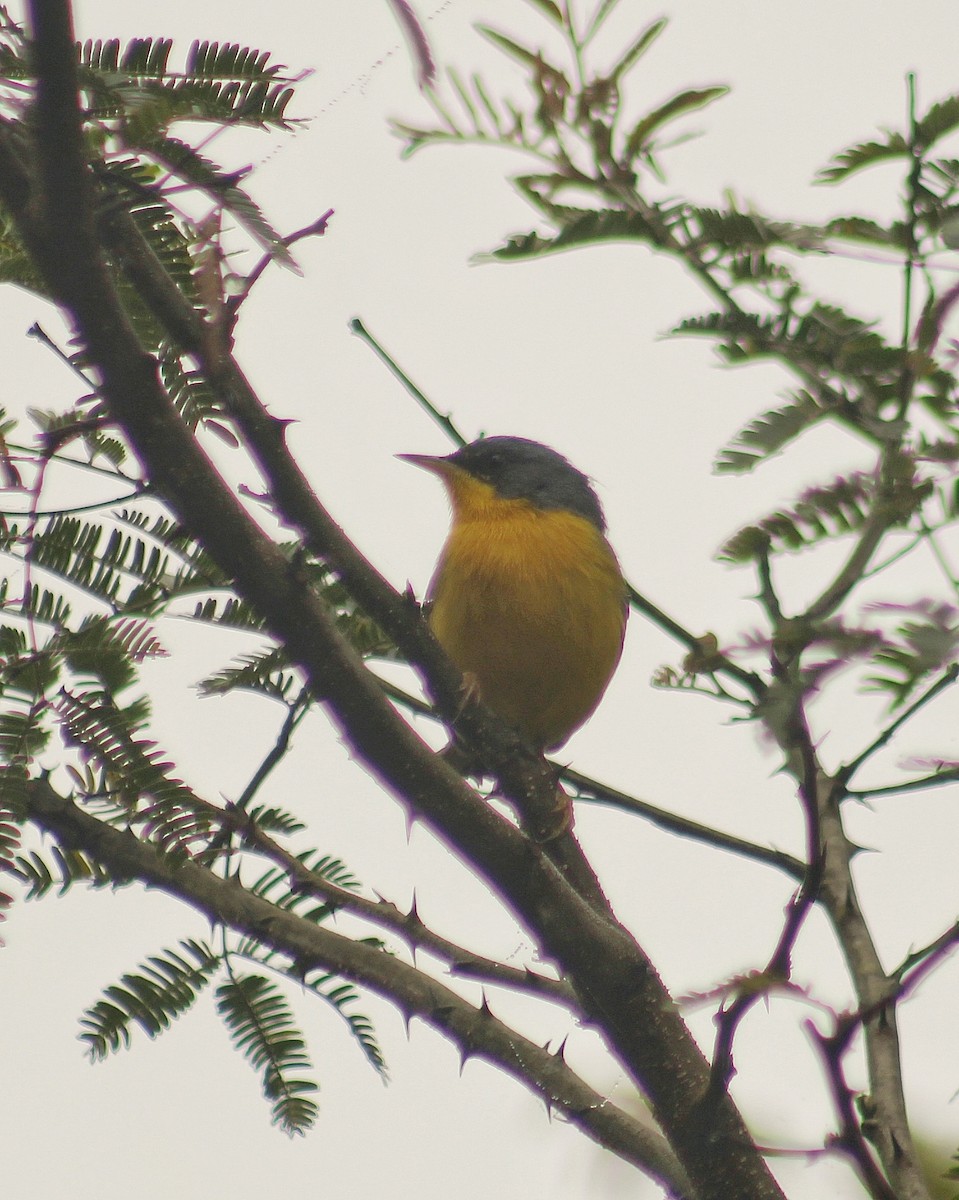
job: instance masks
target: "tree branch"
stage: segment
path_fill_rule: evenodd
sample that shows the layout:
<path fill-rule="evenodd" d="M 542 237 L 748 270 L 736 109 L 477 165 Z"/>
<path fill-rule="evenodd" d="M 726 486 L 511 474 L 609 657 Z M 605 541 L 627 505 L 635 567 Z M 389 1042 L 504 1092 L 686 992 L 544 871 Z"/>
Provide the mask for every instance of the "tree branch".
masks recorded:
<path fill-rule="evenodd" d="M 138 879 L 185 902 L 215 923 L 252 937 L 289 958 L 301 970 L 320 969 L 354 981 L 397 1005 L 407 1021 L 417 1016 L 457 1045 L 464 1060 L 473 1057 L 488 1061 L 541 1096 L 549 1107 L 558 1109 L 582 1132 L 657 1179 L 672 1197 L 694 1199 L 694 1190 L 664 1138 L 621 1110 L 581 1081 L 558 1054 L 552 1054 L 510 1029 L 490 1012 L 488 1005 L 474 1006 L 438 981 L 384 951 L 312 924 L 190 861 L 176 861 L 127 832 L 106 825 L 56 793 L 45 778 L 28 783 L 25 794 L 29 819 L 63 845 L 84 851 L 118 877 Z"/>
<path fill-rule="evenodd" d="M 475 864 L 571 980 L 591 1018 L 600 1024 L 625 1067 L 649 1094 L 657 1117 L 704 1200 L 782 1195 L 752 1143 L 740 1115 L 728 1097 L 705 1113 L 700 1106 L 709 1076 L 705 1062 L 645 954 L 593 895 L 588 902 L 544 851 L 484 804 L 445 763 L 432 754 L 394 712 L 378 685 L 341 638 L 320 601 L 224 485 L 159 386 L 155 363 L 141 348 L 120 307 L 94 237 L 89 177 L 82 158 L 73 29 L 66 0 L 31 0 L 39 94 L 32 126 L 37 148 L 39 206 L 32 208 L 29 176 L 3 183 L 10 154 L 0 157 L 0 188 L 22 236 L 58 299 L 70 313 L 102 378 L 102 393 L 158 488 L 179 518 L 235 582 L 239 593 L 262 612 L 268 629 L 284 642 L 358 754 L 396 795 L 408 798 L 443 837 Z M 433 645 L 421 623 L 398 623 L 436 668 L 427 674 L 450 715 L 459 679 Z M 261 413 L 245 415 L 252 425 L 250 443 L 259 461 L 287 463 L 282 422 Z M 526 785 L 537 779 L 538 763 L 515 745 L 510 752 Z M 274 500 L 293 525 L 301 524 L 284 486 L 290 476 L 280 474 Z M 467 733 L 489 733 L 492 749 L 494 724 L 468 710 Z M 401 613 L 404 603 L 390 590 L 383 599 L 386 616 Z M 346 541 L 334 525 L 336 546 Z M 357 579 L 370 581 L 365 565 Z"/>
<path fill-rule="evenodd" d="M 737 854 L 744 858 L 778 868 L 797 881 L 802 881 L 806 873 L 805 863 L 786 852 L 763 846 L 674 814 L 594 780 L 570 767 L 562 769 L 561 778 L 576 787 L 575 799 L 615 807 L 642 817 L 658 827 L 688 838 Z"/>
<path fill-rule="evenodd" d="M 939 694 L 959 679 L 959 664 L 952 664 L 938 679 L 911 704 L 904 709 L 858 756 L 839 770 L 835 778 L 844 785 L 868 759 L 885 746 L 905 723 Z"/>

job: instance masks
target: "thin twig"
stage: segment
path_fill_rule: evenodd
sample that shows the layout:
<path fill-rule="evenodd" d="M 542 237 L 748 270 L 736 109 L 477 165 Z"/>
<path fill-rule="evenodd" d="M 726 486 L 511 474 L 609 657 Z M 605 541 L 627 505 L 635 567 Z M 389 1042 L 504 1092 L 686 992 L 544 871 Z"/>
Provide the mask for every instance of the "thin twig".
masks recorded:
<path fill-rule="evenodd" d="M 665 830 L 779 869 L 798 882 L 805 878 L 806 868 L 802 861 L 786 852 L 763 846 L 670 812 L 598 781 L 566 765 L 554 763 L 559 778 L 575 789 L 572 797 L 575 801 L 612 807 L 640 816 L 654 825 Z M 429 704 L 389 681 L 381 679 L 381 685 L 388 696 L 397 703 L 421 716 L 436 720 L 441 719 Z"/>
<path fill-rule="evenodd" d="M 310 695 L 309 689 L 303 688 L 292 703 L 288 704 L 288 711 L 275 742 L 259 765 L 235 804 L 235 810 L 241 813 L 246 812 L 259 789 L 273 770 L 282 760 L 289 751 L 293 732 L 308 710 Z"/>
<path fill-rule="evenodd" d="M 265 252 L 249 274 L 243 277 L 243 287 L 239 292 L 229 297 L 227 302 L 230 313 L 235 313 L 248 297 L 253 287 L 265 271 L 276 259 L 276 250 Z M 280 245 L 287 249 L 301 240 L 313 236 L 323 236 L 326 232 L 330 221 L 335 211 L 331 208 L 309 225 L 281 238 Z"/>
<path fill-rule="evenodd" d="M 459 448 L 467 445 L 467 440 L 459 431 L 449 415 L 441 413 L 422 391 L 401 368 L 396 361 L 367 329 L 359 317 L 352 319 L 349 323 L 350 330 L 368 345 L 426 413 L 447 435 Z"/>
<path fill-rule="evenodd" d="M 804 878 L 806 873 L 805 864 L 799 859 L 785 852 L 757 844 L 672 813 L 598 782 L 567 766 L 561 770 L 560 777 L 575 788 L 574 799 L 616 808 L 638 815 L 665 830 L 779 869 L 798 882 Z"/>
<path fill-rule="evenodd" d="M 847 1039 L 824 1036 L 811 1021 L 807 1021 L 806 1028 L 813 1043 L 819 1052 L 836 1110 L 840 1131 L 832 1143 L 848 1157 L 872 1200 L 900 1200 L 881 1171 L 872 1148 L 865 1138 L 855 1104 L 855 1094 L 846 1081 L 842 1060 Z"/>
<path fill-rule="evenodd" d="M 860 800 L 869 800 L 879 797 L 904 794 L 925 790 L 945 785 L 959 780 L 959 767 L 952 767 L 932 775 L 906 781 L 902 783 L 867 789 L 845 789 L 845 794 L 852 798 Z"/>
<path fill-rule="evenodd" d="M 835 777 L 840 783 L 845 784 L 861 767 L 868 759 L 885 746 L 905 723 L 943 691 L 959 679 L 959 664 L 952 664 L 938 679 L 893 721 L 853 760 L 838 770 Z"/>

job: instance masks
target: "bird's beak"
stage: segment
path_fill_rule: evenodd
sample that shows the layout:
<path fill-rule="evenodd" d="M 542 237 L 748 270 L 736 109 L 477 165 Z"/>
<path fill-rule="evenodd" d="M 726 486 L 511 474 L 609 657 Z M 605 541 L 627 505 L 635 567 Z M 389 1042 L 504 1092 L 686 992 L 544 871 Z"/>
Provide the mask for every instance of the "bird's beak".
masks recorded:
<path fill-rule="evenodd" d="M 460 469 L 450 461 L 447 457 L 418 454 L 396 454 L 397 458 L 427 470 L 443 479 L 449 479 Z"/>

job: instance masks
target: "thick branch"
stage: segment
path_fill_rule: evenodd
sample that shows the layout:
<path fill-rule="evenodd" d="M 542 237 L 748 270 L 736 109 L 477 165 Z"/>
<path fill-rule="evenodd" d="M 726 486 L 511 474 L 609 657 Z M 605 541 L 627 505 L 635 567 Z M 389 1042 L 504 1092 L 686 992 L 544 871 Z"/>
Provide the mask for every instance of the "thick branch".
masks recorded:
<path fill-rule="evenodd" d="M 901 1057 L 895 1005 L 896 981 L 885 974 L 853 884 L 851 865 L 856 848 L 847 838 L 843 825 L 837 788 L 822 790 L 825 794 L 821 810 L 821 832 L 824 855 L 820 901 L 831 918 L 852 977 L 861 1011 L 871 1014 L 862 1021 L 870 1085 L 870 1098 L 875 1107 L 874 1140 L 895 1194 L 901 1200 L 930 1200 L 924 1174 L 911 1138 L 902 1083 Z"/>
<path fill-rule="evenodd" d="M 35 116 L 41 211 L 47 222 L 37 227 L 29 204 L 12 208 L 20 231 L 60 302 L 68 309 L 102 377 L 102 392 L 161 495 L 263 616 L 269 630 L 283 641 L 359 755 L 393 792 L 410 800 L 443 837 L 474 863 L 575 985 L 587 1012 L 603 1029 L 625 1067 L 650 1096 L 657 1117 L 704 1200 L 782 1197 L 734 1106 L 727 1096 L 706 1110 L 701 1107 L 708 1081 L 707 1065 L 645 954 L 621 926 L 572 887 L 543 851 L 482 802 L 446 764 L 436 758 L 394 712 L 376 682 L 339 635 L 323 605 L 226 488 L 159 386 L 155 363 L 142 351 L 121 309 L 91 231 L 89 180 L 82 160 L 73 32 L 66 0 L 33 0 L 30 7 L 36 41 L 39 99 Z M 283 448 L 282 423 L 263 417 L 277 453 Z M 448 704 L 456 690 L 449 667 L 436 656 L 440 678 L 449 680 Z M 3 186 L 5 203 L 21 186 Z"/>
<path fill-rule="evenodd" d="M 552 1054 L 513 1031 L 491 1013 L 485 1003 L 477 1008 L 435 979 L 386 952 L 318 926 L 272 904 L 191 861 L 176 861 L 129 833 L 112 828 L 57 794 L 44 778 L 26 787 L 29 818 L 40 828 L 52 834 L 60 844 L 84 851 L 120 878 L 137 878 L 189 904 L 214 922 L 255 938 L 290 958 L 300 970 L 322 969 L 360 984 L 397 1005 L 407 1021 L 417 1016 L 457 1045 L 464 1060 L 472 1056 L 492 1063 L 539 1095 L 586 1135 L 659 1180 L 671 1196 L 693 1199 L 693 1189 L 664 1138 L 591 1089 L 567 1065 L 560 1054 Z"/>

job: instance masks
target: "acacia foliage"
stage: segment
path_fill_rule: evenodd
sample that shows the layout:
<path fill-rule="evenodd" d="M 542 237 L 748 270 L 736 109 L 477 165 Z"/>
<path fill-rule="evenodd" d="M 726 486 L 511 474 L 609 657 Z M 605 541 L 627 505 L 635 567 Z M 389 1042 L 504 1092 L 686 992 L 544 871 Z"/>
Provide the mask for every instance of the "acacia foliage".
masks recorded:
<path fill-rule="evenodd" d="M 821 175 L 831 185 L 880 163 L 901 163 L 905 204 L 885 222 L 854 212 L 818 226 L 737 205 L 677 199 L 663 181 L 674 123 L 723 98 L 723 84 L 684 88 L 625 125 L 621 100 L 666 24 L 657 19 L 599 69 L 591 65 L 614 0 L 603 0 L 584 22 L 547 0 L 535 0 L 547 26 L 542 50 L 485 26 L 480 32 L 518 66 L 529 88 L 525 103 L 495 95 L 480 77 L 448 73 L 446 90 L 429 93 L 439 126 L 397 125 L 411 151 L 442 141 L 510 146 L 536 164 L 513 182 L 537 213 L 538 228 L 510 237 L 491 255 L 505 263 L 611 241 L 637 242 L 676 259 L 701 282 L 709 308 L 670 323 L 676 336 L 708 337 L 730 365 L 775 359 L 790 383 L 717 454 L 719 471 L 760 470 L 824 421 L 873 451 L 874 467 L 818 480 L 733 535 L 717 553 L 757 575 L 763 627 L 697 639 L 638 592 L 633 605 L 683 643 L 687 657 L 657 673 L 660 686 L 707 692 L 765 728 L 781 749 L 807 827 L 804 861 L 684 821 L 569 774 L 573 794 L 630 808 L 683 834 L 781 867 L 799 884 L 769 962 L 716 990 L 717 1030 L 705 1091 L 690 1107 L 726 1101 L 739 1023 L 754 1003 L 790 983 L 790 955 L 810 910 L 820 905 L 848 955 L 856 1009 L 838 1014 L 815 1035 L 837 1107 L 829 1148 L 846 1156 L 871 1196 L 921 1195 L 923 1186 L 896 1083 L 902 1073 L 894 1038 L 897 1006 L 955 946 L 955 928 L 884 972 L 856 904 L 842 806 L 865 795 L 943 785 L 959 773 L 945 753 L 916 776 L 864 792 L 856 775 L 904 722 L 955 682 L 959 657 L 959 587 L 941 550 L 959 515 L 956 357 L 946 331 L 956 298 L 927 269 L 954 227 L 959 168 L 946 147 L 959 122 L 955 97 L 912 112 L 908 127 L 840 151 Z M 105 386 L 79 319 L 80 337 L 65 355 L 84 392 L 69 412 L 31 414 L 36 443 L 3 418 L 0 469 L 21 507 L 2 516 L 0 548 L 8 569 L 0 598 L 2 804 L 0 856 L 10 889 L 28 895 L 160 880 L 215 917 L 217 938 L 147 954 L 83 1014 L 83 1037 L 95 1059 L 128 1045 L 136 1028 L 158 1037 L 215 981 L 218 1013 L 259 1075 L 275 1121 L 292 1133 L 317 1117 L 312 1059 L 282 989 L 292 983 L 332 1005 L 372 1068 L 383 1074 L 385 1063 L 354 978 L 435 1023 L 467 1053 L 485 1053 L 678 1195 L 733 1194 L 684 1140 L 687 1112 L 670 1127 L 665 1096 L 639 1071 L 673 1144 L 644 1140 L 610 1104 L 590 1101 L 557 1054 L 540 1057 L 483 1006 L 466 1013 L 426 975 L 403 976 L 395 952 L 402 940 L 428 948 L 455 971 L 568 1005 L 577 1019 L 599 1021 L 589 984 L 484 960 L 376 897 L 309 836 L 299 815 L 259 796 L 307 713 L 323 698 L 299 645 L 283 637 L 150 471 Z M 403 638 L 413 605 L 376 603 L 337 550 L 320 550 L 315 527 L 291 513 L 295 487 L 273 468 L 275 447 L 225 367 L 242 303 L 265 268 L 291 264 L 290 245 L 264 218 L 237 173 L 217 164 L 173 129 L 192 122 L 285 129 L 295 81 L 263 51 L 197 41 L 176 70 L 165 39 L 89 43 L 77 50 L 84 158 L 100 246 L 121 308 L 181 424 L 196 437 L 248 450 L 273 487 L 267 496 L 242 496 L 269 531 L 277 563 L 322 609 L 350 651 L 361 659 L 417 659 Z M 172 616 L 257 637 L 257 646 L 201 681 L 206 694 L 248 690 L 279 714 L 277 736 L 241 797 L 229 805 L 203 797 L 149 732 L 150 701 L 139 682 L 141 665 L 164 654 L 162 623 Z M 852 244 L 883 256 L 903 274 L 902 338 L 885 335 L 874 313 L 848 311 L 816 294 L 801 273 L 802 256 L 844 254 Z M 809 731 L 805 709 L 814 689 L 848 674 L 888 698 L 889 722 L 849 761 L 827 773 Z M 35 69 L 23 31 L 5 15 L 0 44 L 3 154 L 14 169 L 28 158 Z M 30 237 L 30 218 L 9 189 L 3 195 L 0 277 L 62 300 Z M 784 554 L 810 555 L 839 540 L 849 553 L 814 601 L 798 612 L 777 585 L 777 564 Z M 930 555 L 940 573 L 941 591 L 857 608 L 858 588 L 909 556 Z M 110 490 L 109 500 L 49 511 L 45 502 L 61 475 L 79 470 Z M 866 1038 L 873 1090 L 857 1104 L 843 1076 L 853 1036 Z M 342 909 L 369 922 L 362 935 L 318 941 Z M 229 265 L 238 237 L 263 254 L 246 276 Z M 246 909 L 229 917 L 220 884 L 242 882 Z M 578 900 L 606 921 L 602 902 L 581 875 Z M 54 834 L 44 850 L 20 842 L 24 826 Z M 537 845 L 529 814 L 516 802 L 526 847 Z M 271 522 L 278 516 L 307 532 L 291 542 Z M 186 215 L 183 192 L 207 205 L 202 220 Z M 137 847 L 124 858 L 107 834 L 123 832 Z M 47 792 L 49 762 L 58 763 L 59 802 Z M 746 1196 L 776 1194 L 757 1173 Z M 635 1066 L 613 1023 L 613 1051 Z M 298 928 L 313 958 L 296 952 Z M 400 705 L 423 708 L 392 689 Z"/>

